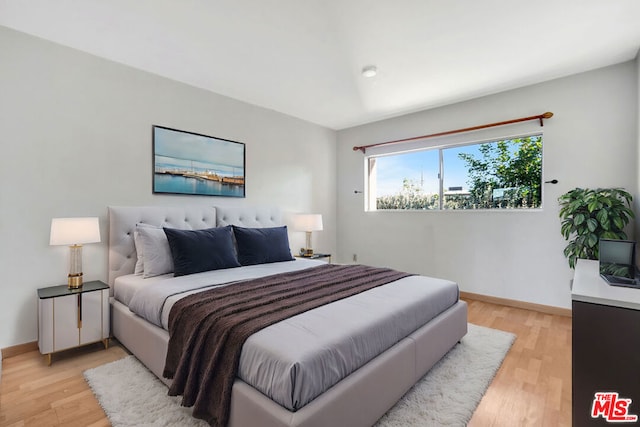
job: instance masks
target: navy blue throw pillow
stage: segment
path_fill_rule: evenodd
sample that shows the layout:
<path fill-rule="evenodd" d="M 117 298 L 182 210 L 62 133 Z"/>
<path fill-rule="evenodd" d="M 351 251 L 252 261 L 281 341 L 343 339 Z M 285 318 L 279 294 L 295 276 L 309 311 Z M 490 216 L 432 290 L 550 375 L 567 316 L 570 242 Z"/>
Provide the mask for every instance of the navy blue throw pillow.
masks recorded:
<path fill-rule="evenodd" d="M 200 272 L 240 266 L 235 251 L 233 241 L 233 232 L 230 226 L 225 227 L 196 230 L 184 230 L 164 228 L 169 245 L 174 264 L 174 276 L 181 276 Z"/>
<path fill-rule="evenodd" d="M 238 261 L 243 265 L 250 265 L 294 260 L 291 254 L 286 226 L 279 227 L 259 228 L 246 228 L 233 226 L 233 232 L 235 236 L 238 252 Z"/>

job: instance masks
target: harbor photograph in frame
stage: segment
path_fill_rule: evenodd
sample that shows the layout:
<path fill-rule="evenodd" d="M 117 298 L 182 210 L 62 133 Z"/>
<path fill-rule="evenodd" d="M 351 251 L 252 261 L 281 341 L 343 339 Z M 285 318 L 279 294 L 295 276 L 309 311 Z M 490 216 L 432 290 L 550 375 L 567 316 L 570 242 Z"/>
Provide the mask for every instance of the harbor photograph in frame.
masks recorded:
<path fill-rule="evenodd" d="M 245 144 L 238 142 L 154 125 L 152 130 L 153 136 L 153 193 L 181 194 L 236 197 L 245 197 Z"/>

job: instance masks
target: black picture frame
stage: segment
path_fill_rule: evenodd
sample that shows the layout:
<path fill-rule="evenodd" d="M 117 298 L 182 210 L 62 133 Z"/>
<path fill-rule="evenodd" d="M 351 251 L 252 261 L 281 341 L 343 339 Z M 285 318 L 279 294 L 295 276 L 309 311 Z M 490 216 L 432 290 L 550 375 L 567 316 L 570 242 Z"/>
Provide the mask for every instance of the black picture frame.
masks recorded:
<path fill-rule="evenodd" d="M 153 161 L 153 174 L 152 185 L 154 194 L 178 194 L 231 197 L 246 197 L 245 182 L 246 148 L 244 143 L 161 126 L 152 125 Z"/>

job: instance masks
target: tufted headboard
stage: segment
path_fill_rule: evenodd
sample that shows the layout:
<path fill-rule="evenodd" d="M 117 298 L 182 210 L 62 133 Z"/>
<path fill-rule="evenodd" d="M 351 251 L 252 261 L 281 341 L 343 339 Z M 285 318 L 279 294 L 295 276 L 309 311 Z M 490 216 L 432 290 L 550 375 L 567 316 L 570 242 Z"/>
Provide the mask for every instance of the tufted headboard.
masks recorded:
<path fill-rule="evenodd" d="M 109 220 L 109 239 L 108 282 L 111 287 L 116 278 L 122 275 L 133 273 L 137 257 L 134 241 L 134 231 L 137 223 L 143 223 L 161 227 L 167 227 L 181 229 L 199 229 L 230 225 L 246 227 L 268 227 L 282 225 L 282 217 L 280 211 L 276 208 L 240 207 L 187 206 L 177 207 L 150 206 L 136 207 L 124 207 L 112 206 L 108 208 Z"/>
<path fill-rule="evenodd" d="M 280 226 L 283 225 L 282 216 L 279 210 L 275 208 L 263 207 L 244 208 L 234 207 L 216 207 L 217 217 L 217 227 L 223 227 L 229 225 L 235 225 L 240 227 L 255 228 Z"/>

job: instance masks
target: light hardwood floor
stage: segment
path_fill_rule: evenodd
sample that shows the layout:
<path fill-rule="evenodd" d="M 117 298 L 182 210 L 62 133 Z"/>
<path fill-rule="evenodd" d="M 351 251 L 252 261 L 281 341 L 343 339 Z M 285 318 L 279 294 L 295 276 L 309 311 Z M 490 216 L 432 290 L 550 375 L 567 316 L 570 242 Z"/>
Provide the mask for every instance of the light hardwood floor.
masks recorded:
<path fill-rule="evenodd" d="M 482 400 L 469 424 L 470 427 L 504 426 L 571 426 L 571 317 L 547 314 L 528 310 L 513 308 L 471 300 L 467 300 L 469 307 L 469 322 L 476 324 L 514 333 L 517 337 L 497 374 Z"/>
<path fill-rule="evenodd" d="M 511 332 L 517 335 L 517 339 L 477 409 L 469 425 L 473 427 L 500 426 L 571 426 L 571 318 L 547 314 L 467 299 L 469 306 L 469 322 Z M 0 426 L 63 426 L 94 427 L 111 425 L 82 377 L 82 371 L 123 357 L 128 353 L 116 343 L 106 350 L 99 344 L 54 356 L 52 367 L 47 366 L 43 357 L 34 351 L 3 360 L 0 388 Z"/>

